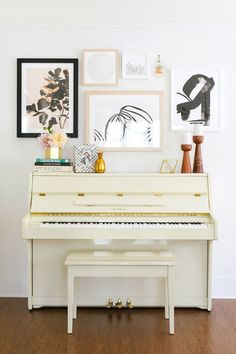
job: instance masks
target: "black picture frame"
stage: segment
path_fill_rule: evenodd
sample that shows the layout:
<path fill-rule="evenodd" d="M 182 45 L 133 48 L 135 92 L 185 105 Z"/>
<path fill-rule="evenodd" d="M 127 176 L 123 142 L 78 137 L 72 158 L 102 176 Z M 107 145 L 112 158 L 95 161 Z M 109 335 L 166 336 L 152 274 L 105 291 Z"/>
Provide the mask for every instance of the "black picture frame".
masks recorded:
<path fill-rule="evenodd" d="M 27 138 L 38 137 L 45 127 L 51 126 L 63 129 L 69 137 L 78 138 L 78 104 L 79 60 L 76 58 L 17 58 L 17 137 L 22 137 Z M 35 122 L 28 119 L 35 118 Z M 41 84 L 45 81 L 45 85 Z"/>

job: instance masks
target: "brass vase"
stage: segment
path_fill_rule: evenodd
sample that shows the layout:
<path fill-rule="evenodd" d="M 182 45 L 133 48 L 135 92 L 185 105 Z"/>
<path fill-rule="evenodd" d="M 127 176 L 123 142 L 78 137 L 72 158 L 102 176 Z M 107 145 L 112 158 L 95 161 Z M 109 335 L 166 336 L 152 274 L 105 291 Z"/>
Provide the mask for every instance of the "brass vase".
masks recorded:
<path fill-rule="evenodd" d="M 104 153 L 100 152 L 98 153 L 98 157 L 95 164 L 95 171 L 98 173 L 104 173 L 105 171 L 105 162 L 103 158 L 103 154 Z"/>
<path fill-rule="evenodd" d="M 44 155 L 45 159 L 61 159 L 62 157 L 62 149 L 58 147 L 50 147 L 52 148 L 48 148 L 44 150 Z"/>

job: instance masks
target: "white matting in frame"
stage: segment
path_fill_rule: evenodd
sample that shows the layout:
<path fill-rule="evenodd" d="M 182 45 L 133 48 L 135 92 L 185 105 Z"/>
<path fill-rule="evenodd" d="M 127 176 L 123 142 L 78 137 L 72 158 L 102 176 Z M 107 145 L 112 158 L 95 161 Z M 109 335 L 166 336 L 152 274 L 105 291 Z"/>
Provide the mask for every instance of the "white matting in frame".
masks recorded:
<path fill-rule="evenodd" d="M 94 86 L 99 85 L 118 85 L 118 50 L 114 49 L 87 49 L 83 51 L 83 78 L 82 85 L 90 85 Z"/>
<path fill-rule="evenodd" d="M 128 51 L 126 52 L 122 52 L 122 79 L 146 79 L 148 78 L 147 67 L 147 55 L 145 52 L 133 51 Z"/>
<path fill-rule="evenodd" d="M 195 69 L 174 69 L 171 73 L 171 130 L 176 131 L 193 131 L 190 122 L 202 122 L 204 131 L 217 131 L 221 129 L 220 114 L 220 70 L 197 68 Z"/>
<path fill-rule="evenodd" d="M 137 150 L 135 151 L 161 150 L 163 137 L 162 130 L 163 100 L 163 91 L 91 91 L 86 93 L 86 123 L 87 143 L 96 144 L 100 149 L 114 151 L 118 150 L 129 151 Z"/>

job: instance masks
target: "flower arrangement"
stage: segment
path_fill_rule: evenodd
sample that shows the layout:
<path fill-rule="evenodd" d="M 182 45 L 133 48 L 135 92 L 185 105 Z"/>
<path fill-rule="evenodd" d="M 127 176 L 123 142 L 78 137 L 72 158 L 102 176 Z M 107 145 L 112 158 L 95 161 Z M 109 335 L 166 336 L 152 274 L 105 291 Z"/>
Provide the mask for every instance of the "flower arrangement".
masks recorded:
<path fill-rule="evenodd" d="M 38 138 L 39 143 L 43 149 L 44 150 L 52 148 L 64 148 L 68 140 L 67 134 L 64 132 L 60 130 L 57 130 L 53 131 L 52 128 L 45 128 L 45 129 Z"/>

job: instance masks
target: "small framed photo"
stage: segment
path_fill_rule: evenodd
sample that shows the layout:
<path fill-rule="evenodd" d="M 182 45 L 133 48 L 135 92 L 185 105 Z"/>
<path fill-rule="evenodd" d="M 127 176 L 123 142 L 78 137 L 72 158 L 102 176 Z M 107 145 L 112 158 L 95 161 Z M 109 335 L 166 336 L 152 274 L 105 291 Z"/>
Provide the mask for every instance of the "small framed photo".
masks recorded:
<path fill-rule="evenodd" d="M 63 130 L 69 137 L 78 137 L 78 59 L 30 59 L 17 59 L 17 137 L 37 137 L 46 129 L 50 128 Z"/>
<path fill-rule="evenodd" d="M 217 131 L 221 129 L 220 114 L 220 70 L 197 68 L 195 69 L 174 69 L 171 73 L 171 130 L 176 131 L 192 131 L 192 124 L 197 123 L 197 124 L 201 123 L 205 132 L 210 131 Z"/>
<path fill-rule="evenodd" d="M 83 68 L 82 85 L 91 86 L 101 85 L 103 86 L 107 85 L 111 86 L 114 85 L 118 85 L 118 50 L 114 49 L 87 49 L 83 51 L 83 60 L 82 62 Z"/>
<path fill-rule="evenodd" d="M 157 151 L 162 149 L 163 134 L 162 130 L 163 108 L 163 91 L 91 91 L 86 93 L 86 139 L 87 143 L 94 144 L 104 151 Z"/>
<path fill-rule="evenodd" d="M 148 78 L 147 67 L 147 55 L 145 52 L 133 51 L 131 52 L 122 52 L 122 79 L 146 79 Z"/>
<path fill-rule="evenodd" d="M 80 173 L 91 173 L 95 172 L 95 164 L 98 157 L 98 153 L 97 148 L 95 145 L 89 144 L 76 144 L 74 147 L 74 155 L 75 165 L 74 163 L 75 172 Z"/>

